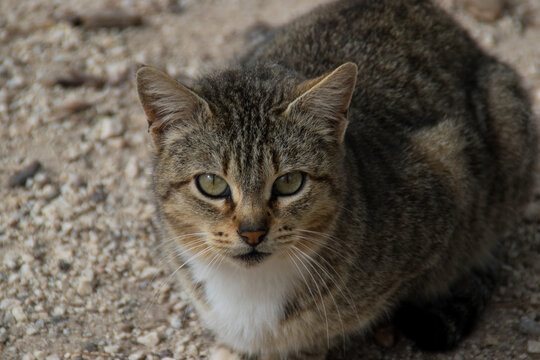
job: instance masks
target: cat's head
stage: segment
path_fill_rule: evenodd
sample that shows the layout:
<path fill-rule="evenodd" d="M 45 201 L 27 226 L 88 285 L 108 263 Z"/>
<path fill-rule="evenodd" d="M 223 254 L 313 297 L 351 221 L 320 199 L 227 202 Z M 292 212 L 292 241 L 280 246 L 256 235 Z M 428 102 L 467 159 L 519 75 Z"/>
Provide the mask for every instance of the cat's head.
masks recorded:
<path fill-rule="evenodd" d="M 270 66 L 228 70 L 206 77 L 190 89 L 154 68 L 142 67 L 137 73 L 137 88 L 140 100 L 147 116 L 155 153 L 153 184 L 164 232 L 182 259 L 197 258 L 213 261 L 220 259 L 245 267 L 257 264 L 270 256 L 289 256 L 289 248 L 296 247 L 308 253 L 324 245 L 333 226 L 343 194 L 343 144 L 347 121 L 347 111 L 355 85 L 357 66 L 347 62 L 333 71 L 315 79 L 305 80 L 277 66 Z"/>

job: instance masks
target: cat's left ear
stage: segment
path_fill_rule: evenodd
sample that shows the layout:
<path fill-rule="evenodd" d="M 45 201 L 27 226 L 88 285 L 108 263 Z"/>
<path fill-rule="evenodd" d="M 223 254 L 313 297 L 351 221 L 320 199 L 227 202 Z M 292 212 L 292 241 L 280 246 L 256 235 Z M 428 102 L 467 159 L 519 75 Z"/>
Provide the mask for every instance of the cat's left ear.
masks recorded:
<path fill-rule="evenodd" d="M 318 78 L 306 81 L 298 85 L 296 89 L 297 97 L 288 106 L 284 115 L 296 116 L 301 119 L 306 119 L 310 122 L 310 126 L 326 137 L 339 143 L 343 141 L 346 128 L 348 123 L 347 118 L 347 112 L 355 87 L 357 74 L 358 70 L 357 65 L 351 62 L 347 62 L 333 71 Z"/>

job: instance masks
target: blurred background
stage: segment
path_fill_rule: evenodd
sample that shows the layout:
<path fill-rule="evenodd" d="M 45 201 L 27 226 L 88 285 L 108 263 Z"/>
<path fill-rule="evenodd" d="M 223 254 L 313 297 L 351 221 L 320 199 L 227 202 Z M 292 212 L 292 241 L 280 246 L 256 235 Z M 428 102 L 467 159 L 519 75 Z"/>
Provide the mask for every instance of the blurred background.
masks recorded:
<path fill-rule="evenodd" d="M 149 177 L 151 158 L 145 118 L 134 91 L 133 74 L 139 63 L 157 66 L 187 84 L 197 75 L 231 61 L 247 47 L 263 40 L 268 31 L 329 0 L 19 0 L 0 0 L 0 359 L 48 360 L 71 359 L 206 359 L 212 335 L 203 330 L 184 293 L 169 276 L 168 256 L 160 251 L 154 231 L 154 218 Z M 506 253 L 500 283 L 489 308 L 473 335 L 454 352 L 436 355 L 419 353 L 408 341 L 391 331 L 352 341 L 348 349 L 333 351 L 331 359 L 540 359 L 540 241 L 537 230 L 540 219 L 540 180 L 537 176 L 536 200 L 528 208 L 519 232 L 505 240 Z M 537 116 L 540 112 L 540 0 L 436 0 L 455 17 L 486 50 L 514 66 L 521 75 Z"/>

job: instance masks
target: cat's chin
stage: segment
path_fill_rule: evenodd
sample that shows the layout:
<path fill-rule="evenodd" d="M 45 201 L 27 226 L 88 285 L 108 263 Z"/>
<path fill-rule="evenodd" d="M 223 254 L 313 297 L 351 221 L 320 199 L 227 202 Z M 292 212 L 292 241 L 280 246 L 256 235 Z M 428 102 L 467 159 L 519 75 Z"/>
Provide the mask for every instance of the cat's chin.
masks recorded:
<path fill-rule="evenodd" d="M 271 255 L 271 253 L 257 251 L 257 250 L 254 249 L 249 252 L 244 254 L 234 256 L 233 259 L 245 266 L 254 266 L 261 263 Z"/>

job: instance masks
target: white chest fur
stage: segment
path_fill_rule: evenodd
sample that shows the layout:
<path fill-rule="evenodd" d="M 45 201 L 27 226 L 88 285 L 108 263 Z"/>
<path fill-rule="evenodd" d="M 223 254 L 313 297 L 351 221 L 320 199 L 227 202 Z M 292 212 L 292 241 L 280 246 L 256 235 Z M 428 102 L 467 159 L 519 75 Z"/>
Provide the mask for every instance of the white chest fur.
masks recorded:
<path fill-rule="evenodd" d="M 200 281 L 204 281 L 207 299 L 212 310 L 209 314 L 202 314 L 206 325 L 216 333 L 218 339 L 238 350 L 249 352 L 260 350 L 269 339 L 277 334 L 279 330 L 279 321 L 282 316 L 286 298 L 291 292 L 299 277 L 298 270 L 288 258 L 281 259 L 274 255 L 261 264 L 248 269 L 241 269 L 228 264 L 221 264 L 218 268 L 199 261 L 193 263 L 195 277 Z"/>

